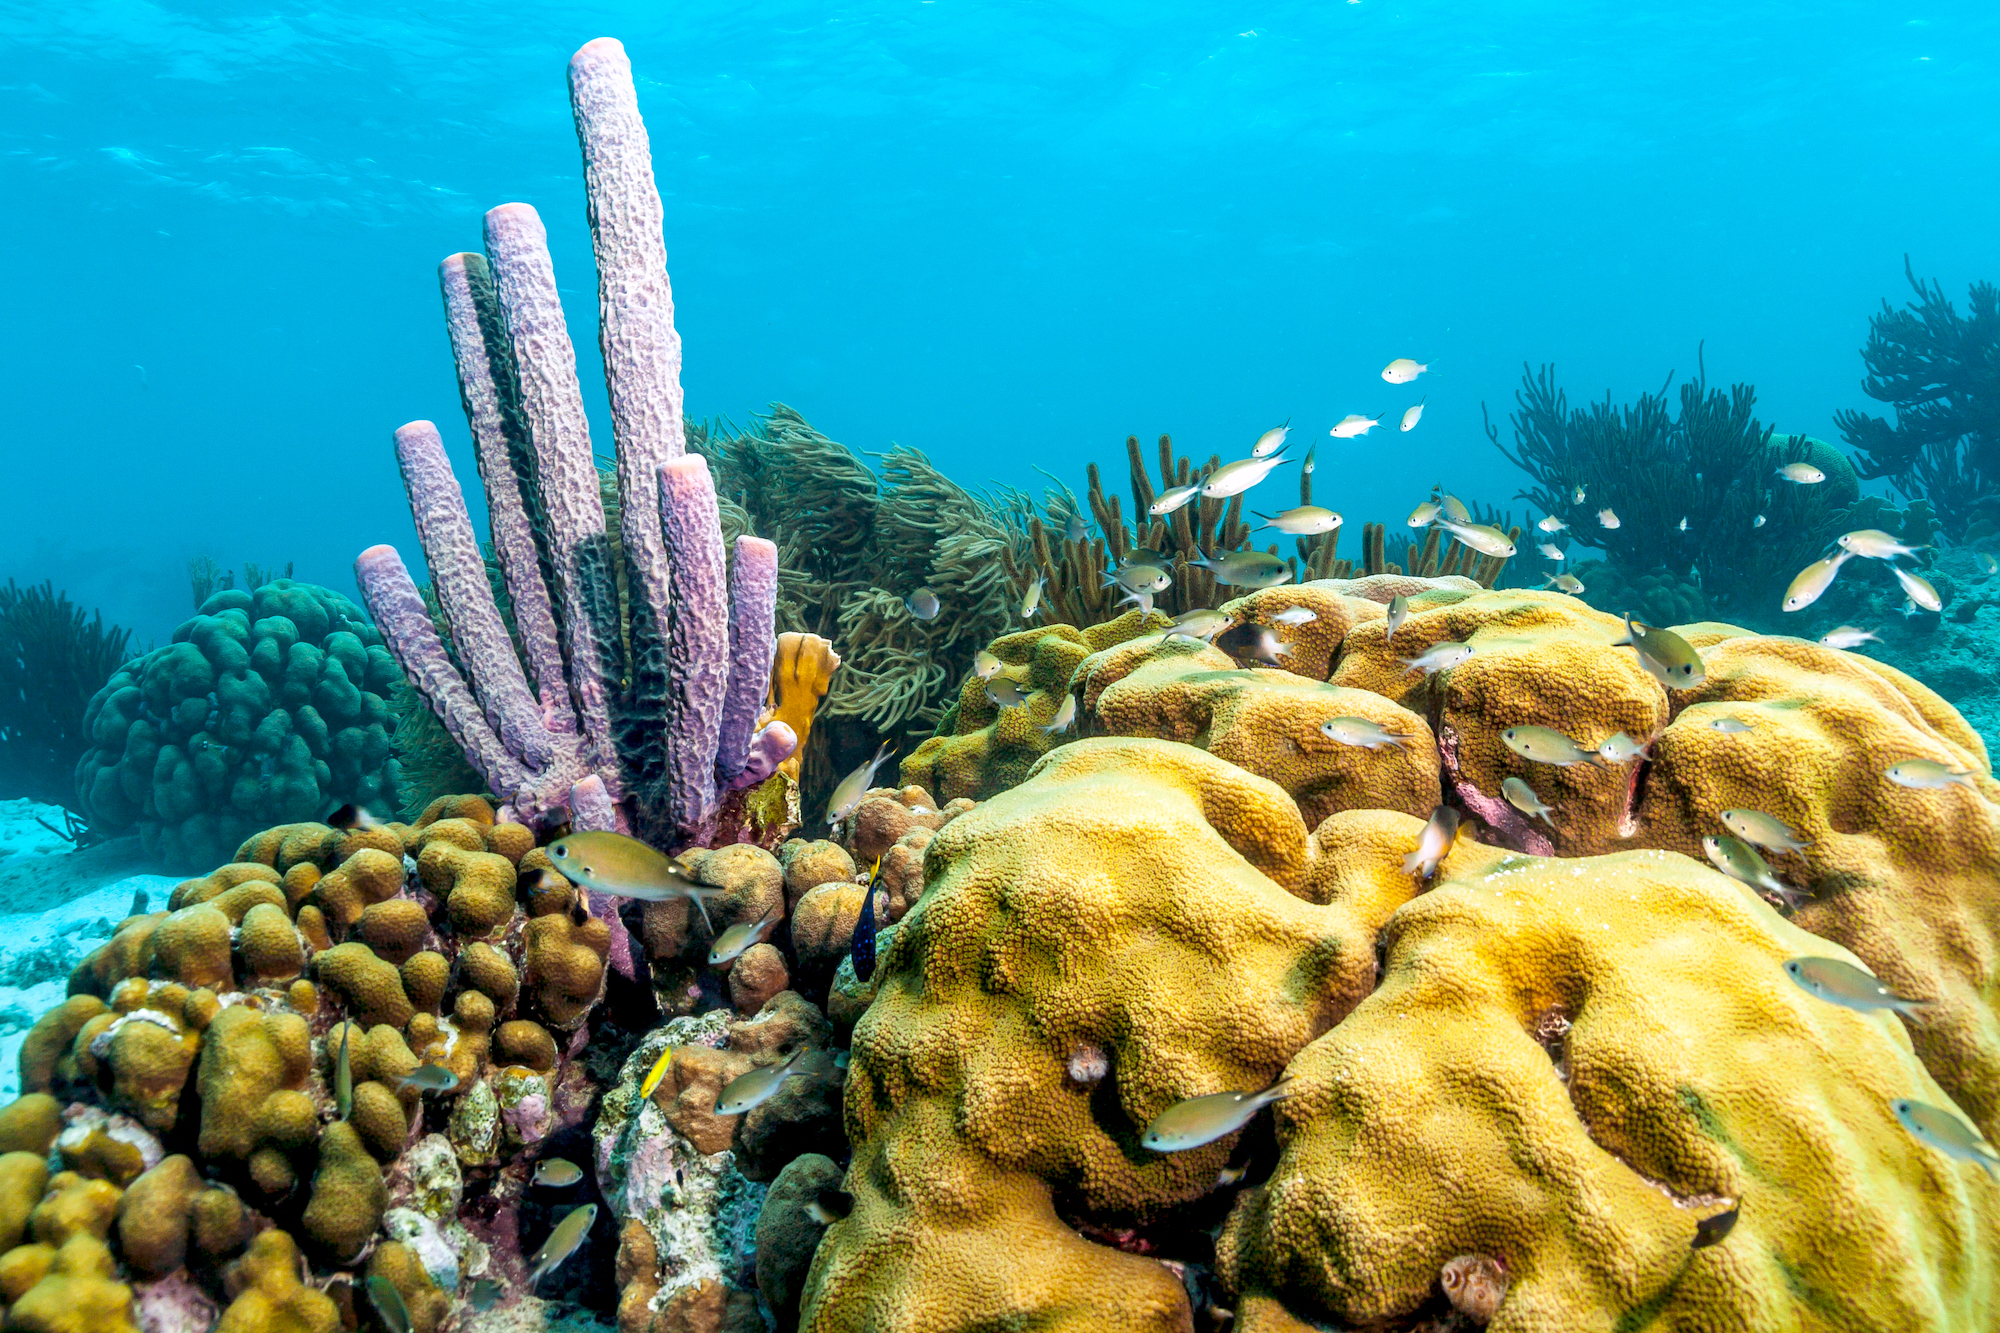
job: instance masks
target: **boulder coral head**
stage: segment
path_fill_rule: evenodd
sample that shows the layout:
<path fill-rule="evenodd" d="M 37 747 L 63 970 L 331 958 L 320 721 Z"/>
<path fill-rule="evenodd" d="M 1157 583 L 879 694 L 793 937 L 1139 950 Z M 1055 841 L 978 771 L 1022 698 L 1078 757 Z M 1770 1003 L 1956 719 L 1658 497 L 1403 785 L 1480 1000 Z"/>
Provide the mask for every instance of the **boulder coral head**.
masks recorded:
<path fill-rule="evenodd" d="M 485 216 L 486 254 L 453 254 L 439 266 L 447 323 L 484 489 L 493 550 L 505 579 L 519 652 L 497 607 L 479 544 L 435 425 L 417 420 L 396 431 L 396 450 L 425 557 L 453 641 L 448 652 L 396 550 L 376 545 L 357 558 L 355 575 L 396 659 L 509 812 L 522 822 L 629 831 L 665 843 L 711 837 L 725 796 L 766 780 L 797 744 L 791 725 L 759 719 L 771 679 L 777 582 L 776 545 L 746 534 L 726 553 L 708 461 L 685 450 L 678 336 L 662 238 L 662 211 L 628 61 L 618 41 L 597 39 L 570 62 L 571 101 L 583 154 L 600 300 L 601 337 L 617 459 L 618 532 L 612 538 L 545 230 L 533 207 L 506 203 Z"/>
<path fill-rule="evenodd" d="M 90 743 L 77 767 L 77 788 L 92 826 L 109 834 L 136 829 L 148 853 L 173 866 L 214 865 L 256 830 L 317 817 L 341 804 L 395 803 L 397 786 L 387 695 L 401 673 L 361 609 L 329 589 L 281 578 L 252 591 L 233 589 L 215 593 L 173 633 L 173 642 L 121 665 L 91 700 L 83 722 Z"/>

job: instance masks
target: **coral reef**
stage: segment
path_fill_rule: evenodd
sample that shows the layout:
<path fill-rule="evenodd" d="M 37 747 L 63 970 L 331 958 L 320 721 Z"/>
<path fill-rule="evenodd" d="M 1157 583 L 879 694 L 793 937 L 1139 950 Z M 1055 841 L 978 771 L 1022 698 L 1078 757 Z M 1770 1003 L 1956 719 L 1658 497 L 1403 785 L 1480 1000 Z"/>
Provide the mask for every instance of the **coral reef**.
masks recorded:
<path fill-rule="evenodd" d="M 1841 532 L 1869 525 L 1849 510 L 1861 498 L 1854 468 L 1840 451 L 1810 436 L 1781 434 L 1755 420 L 1755 388 L 1737 383 L 1726 392 L 1708 387 L 1703 369 L 1679 386 L 1677 409 L 1665 386 L 1623 406 L 1606 399 L 1573 409 L 1557 384 L 1553 365 L 1535 373 L 1525 367 L 1511 422 L 1516 443 L 1510 450 L 1489 417 L 1485 428 L 1494 446 L 1533 480 L 1518 496 L 1569 527 L 1552 538 L 1557 547 L 1596 546 L 1627 582 L 1661 570 L 1690 571 L 1708 605 L 1731 616 L 1763 617 L 1775 609 L 1785 584 Z M 1794 485 L 1777 477 L 1779 466 L 1807 462 L 1825 473 L 1818 485 Z M 1617 528 L 1603 526 L 1597 515 L 1608 508 L 1619 517 Z"/>
<path fill-rule="evenodd" d="M 1905 275 L 1917 298 L 1899 311 L 1884 300 L 1881 311 L 1870 318 L 1868 341 L 1861 352 L 1869 372 L 1861 387 L 1868 396 L 1895 409 L 1896 423 L 1852 409 L 1837 410 L 1834 418 L 1844 440 L 1854 449 L 1862 478 L 1889 477 L 1904 493 L 1928 498 L 1936 507 L 1949 537 L 1968 542 L 2000 531 L 2000 389 L 1992 375 L 1996 355 L 2000 355 L 2000 289 L 1986 281 L 1969 287 L 1967 314 L 1961 315 L 1938 283 L 1917 279 L 1906 255 Z"/>
<path fill-rule="evenodd" d="M 76 769 L 77 790 L 92 826 L 110 834 L 136 829 L 148 853 L 175 869 L 216 863 L 258 828 L 316 817 L 341 804 L 393 804 L 397 779 L 386 696 L 400 673 L 361 609 L 329 589 L 282 579 L 254 589 L 219 591 L 175 631 L 172 643 L 122 664 L 91 699 L 82 719 L 89 744 Z"/>
<path fill-rule="evenodd" d="M 89 619 L 48 581 L 39 587 L 19 588 L 11 579 L 0 593 L 0 793 L 78 810 L 76 766 L 92 739 L 84 720 L 90 700 L 128 657 L 130 631 L 105 624 L 100 612 Z"/>
<path fill-rule="evenodd" d="M 514 818 L 634 831 L 662 841 L 711 837 L 724 794 L 765 780 L 797 741 L 783 723 L 756 724 L 769 679 L 777 588 L 777 547 L 745 534 L 725 554 L 716 492 L 705 458 L 685 452 L 677 337 L 646 134 L 621 46 L 608 39 L 582 49 L 571 63 L 571 99 L 584 160 L 617 459 L 617 542 L 614 550 L 544 228 L 532 207 L 506 204 L 486 214 L 486 255 L 454 254 L 439 266 L 448 327 L 514 627 L 510 635 L 435 425 L 413 421 L 396 432 L 398 461 L 453 648 L 448 653 L 398 553 L 374 546 L 357 558 L 355 575 L 396 659 Z"/>

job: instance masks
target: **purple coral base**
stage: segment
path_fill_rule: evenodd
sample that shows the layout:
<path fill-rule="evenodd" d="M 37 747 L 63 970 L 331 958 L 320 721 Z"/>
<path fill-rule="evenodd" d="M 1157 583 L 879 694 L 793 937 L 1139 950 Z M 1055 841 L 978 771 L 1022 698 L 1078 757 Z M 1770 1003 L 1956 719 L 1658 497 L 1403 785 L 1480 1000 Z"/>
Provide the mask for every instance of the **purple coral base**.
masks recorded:
<path fill-rule="evenodd" d="M 1504 845 L 1535 856 L 1554 856 L 1553 843 L 1524 815 L 1503 798 L 1486 794 L 1476 784 L 1462 776 L 1458 756 L 1458 735 L 1448 724 L 1440 723 L 1437 731 L 1438 747 L 1452 795 L 1460 805 L 1505 841 Z"/>

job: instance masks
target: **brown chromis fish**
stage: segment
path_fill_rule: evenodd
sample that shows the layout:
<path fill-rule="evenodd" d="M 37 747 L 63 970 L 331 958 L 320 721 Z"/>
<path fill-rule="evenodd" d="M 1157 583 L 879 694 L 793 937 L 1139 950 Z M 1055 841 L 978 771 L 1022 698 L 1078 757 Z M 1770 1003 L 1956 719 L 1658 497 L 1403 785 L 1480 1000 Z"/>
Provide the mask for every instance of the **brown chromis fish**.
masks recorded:
<path fill-rule="evenodd" d="M 411 1326 L 408 1311 L 400 1293 L 384 1276 L 378 1274 L 367 1276 L 364 1286 L 370 1301 L 386 1329 L 391 1333 L 410 1333 Z"/>
<path fill-rule="evenodd" d="M 535 1186 L 549 1188 L 567 1188 L 580 1182 L 583 1178 L 583 1170 L 574 1163 L 564 1158 L 545 1158 L 537 1162 L 530 1182 Z"/>
<path fill-rule="evenodd" d="M 1020 609 L 1020 618 L 1025 621 L 1038 615 L 1043 591 L 1046 581 L 1046 577 L 1037 577 L 1024 596 Z"/>
<path fill-rule="evenodd" d="M 1260 589 L 1278 586 L 1290 580 L 1292 575 L 1289 565 L 1277 556 L 1251 548 L 1230 552 L 1219 557 L 1199 557 L 1188 562 L 1209 570 L 1219 584 Z"/>
<path fill-rule="evenodd" d="M 1283 425 L 1269 429 L 1261 434 L 1253 445 L 1251 452 L 1253 458 L 1262 459 L 1282 448 L 1289 433 L 1289 422 Z"/>
<path fill-rule="evenodd" d="M 1705 667 L 1697 651 L 1683 638 L 1672 631 L 1635 622 L 1629 612 L 1624 616 L 1625 632 L 1612 646 L 1634 646 L 1641 668 L 1669 689 L 1690 689 L 1705 683 Z"/>
<path fill-rule="evenodd" d="M 1586 589 L 1582 581 L 1574 575 L 1565 572 L 1549 576 L 1545 579 L 1545 587 L 1553 587 L 1566 594 L 1574 596 L 1582 594 Z M 1559 554 L 1555 558 L 1561 558 Z"/>
<path fill-rule="evenodd" d="M 1218 610 L 1198 608 L 1183 613 L 1175 618 L 1172 627 L 1165 632 L 1165 638 L 1183 637 L 1211 642 L 1215 636 L 1235 623 L 1233 616 Z"/>
<path fill-rule="evenodd" d="M 1342 745 L 1372 750 L 1390 746 L 1401 748 L 1407 746 L 1411 737 L 1389 732 L 1379 724 L 1365 718 L 1344 716 L 1331 719 L 1321 725 L 1320 731 L 1330 739 Z"/>
<path fill-rule="evenodd" d="M 1289 535 L 1308 536 L 1330 532 L 1340 527 L 1343 520 L 1340 514 L 1322 507 L 1307 505 L 1284 511 L 1276 515 L 1267 515 L 1257 511 L 1252 511 L 1255 516 L 1264 520 L 1263 527 L 1270 527 Z"/>
<path fill-rule="evenodd" d="M 1045 733 L 1052 734 L 1070 729 L 1075 723 L 1077 708 L 1075 696 L 1071 694 L 1065 694 L 1054 717 L 1049 724 L 1041 728 Z"/>
<path fill-rule="evenodd" d="M 1892 1109 L 1897 1118 L 1916 1139 L 1952 1157 L 1977 1163 L 1993 1178 L 2000 1181 L 2000 1153 L 1987 1143 L 1975 1128 L 1953 1112 L 1921 1102 L 1905 1099 L 1892 1102 Z"/>
<path fill-rule="evenodd" d="M 1415 658 L 1399 659 L 1408 669 L 1422 671 L 1426 676 L 1454 668 L 1469 659 L 1474 653 L 1473 647 L 1467 643 L 1452 641 L 1444 641 L 1433 645 Z"/>
<path fill-rule="evenodd" d="M 1599 759 L 1606 764 L 1611 765 L 1626 763 L 1636 758 L 1651 759 L 1650 743 L 1643 744 L 1636 741 L 1623 731 L 1618 731 L 1599 745 L 1596 752 Z"/>
<path fill-rule="evenodd" d="M 1510 776 L 1502 780 L 1501 787 L 1502 795 L 1513 807 L 1532 818 L 1540 818 L 1554 828 L 1554 823 L 1552 818 L 1553 808 L 1545 803 L 1525 780 L 1517 776 Z"/>
<path fill-rule="evenodd" d="M 712 967 L 732 962 L 760 940 L 765 932 L 783 918 L 781 908 L 775 905 L 754 922 L 739 922 L 727 928 L 714 940 L 707 960 Z"/>
<path fill-rule="evenodd" d="M 1805 485 L 1816 484 L 1825 481 L 1825 473 L 1813 465 L 1802 462 L 1791 462 L 1776 469 L 1776 474 L 1788 482 Z"/>
<path fill-rule="evenodd" d="M 697 883 L 685 864 L 628 835 L 607 831 L 573 832 L 549 845 L 548 852 L 560 873 L 571 881 L 596 892 L 648 901 L 666 901 L 684 897 L 695 904 L 710 932 L 714 933 L 706 909 L 706 900 L 719 895 L 723 890 Z"/>
<path fill-rule="evenodd" d="M 973 674 L 980 679 L 985 680 L 990 679 L 1001 670 L 1003 664 L 997 656 L 985 649 L 979 649 L 975 655 L 973 665 Z"/>
<path fill-rule="evenodd" d="M 1549 728 L 1538 726 L 1518 726 L 1505 729 L 1501 734 L 1502 741 L 1514 752 L 1527 760 L 1559 766 L 1568 766 L 1590 762 L 1596 758 L 1595 752 L 1581 748 L 1569 736 Z"/>
<path fill-rule="evenodd" d="M 1878 529 L 1863 529 L 1846 533 L 1836 539 L 1836 545 L 1860 557 L 1887 560 L 1906 555 L 1914 556 L 1929 547 L 1925 546 L 1912 546 L 1901 543 L 1891 534 Z"/>
<path fill-rule="evenodd" d="M 1790 959 L 1783 964 L 1784 970 L 1800 987 L 1821 1000 L 1862 1012 L 1885 1009 L 1911 1014 L 1925 1002 L 1899 996 L 1867 971 L 1838 959 L 1810 956 Z"/>
<path fill-rule="evenodd" d="M 1778 880 L 1768 864 L 1750 844 L 1732 835 L 1712 835 L 1703 838 L 1701 845 L 1706 856 L 1717 869 L 1740 882 L 1771 894 L 1787 905 L 1795 905 L 1799 896 L 1796 890 Z"/>
<path fill-rule="evenodd" d="M 1738 837 L 1757 846 L 1778 851 L 1800 851 L 1808 845 L 1790 826 L 1771 816 L 1754 809 L 1724 809 L 1720 814 L 1721 823 Z"/>
<path fill-rule="evenodd" d="M 1014 680 L 1001 676 L 987 680 L 985 688 L 989 702 L 1002 709 L 1016 707 L 1026 704 L 1028 696 Z"/>
<path fill-rule="evenodd" d="M 586 1203 L 570 1211 L 564 1216 L 530 1260 L 530 1268 L 525 1285 L 531 1292 L 543 1277 L 567 1260 L 579 1248 L 594 1222 L 598 1211 L 595 1203 Z"/>
<path fill-rule="evenodd" d="M 875 773 L 888 757 L 892 749 L 892 741 L 884 740 L 873 757 L 844 777 L 829 799 L 827 810 L 827 823 L 831 825 L 850 815 L 860 804 L 873 783 Z"/>
<path fill-rule="evenodd" d="M 1733 1206 L 1727 1210 L 1698 1219 L 1696 1226 L 1696 1233 L 1691 1243 L 1692 1249 L 1702 1249 L 1719 1243 L 1731 1233 L 1739 1217 L 1739 1207 Z"/>
<path fill-rule="evenodd" d="M 1842 565 L 1853 556 L 1851 552 L 1841 551 L 1829 557 L 1814 562 L 1803 569 L 1788 587 L 1781 604 L 1784 612 L 1795 612 L 1803 609 L 1819 599 L 1835 580 Z"/>
<path fill-rule="evenodd" d="M 1510 559 L 1516 552 L 1516 545 L 1505 533 L 1490 525 L 1454 521 L 1441 516 L 1436 523 L 1462 544 L 1485 555 Z"/>
<path fill-rule="evenodd" d="M 1885 775 L 1895 784 L 1909 788 L 1924 790 L 1939 790 L 1954 783 L 1976 791 L 1977 787 L 1973 774 L 1967 770 L 1954 768 L 1931 760 L 1914 759 L 1899 762 L 1888 769 Z"/>
<path fill-rule="evenodd" d="M 1409 613 L 1408 597 L 1399 593 L 1392 596 L 1388 605 L 1385 626 L 1385 642 L 1392 642 L 1395 635 L 1406 621 Z"/>
<path fill-rule="evenodd" d="M 1351 413 L 1345 416 L 1330 429 L 1329 434 L 1334 438 L 1347 439 L 1362 436 L 1379 424 L 1382 419 L 1381 414 L 1373 418 Z"/>
<path fill-rule="evenodd" d="M 1402 867 L 1405 873 L 1413 873 L 1426 880 L 1435 874 L 1440 863 L 1449 853 L 1454 845 L 1461 821 L 1460 813 L 1452 806 L 1438 805 L 1421 831 L 1416 848 L 1403 860 Z"/>
<path fill-rule="evenodd" d="M 1168 1108 L 1150 1122 L 1140 1138 L 1143 1146 L 1157 1152 L 1183 1151 L 1202 1146 L 1241 1128 L 1264 1107 L 1291 1094 L 1289 1079 L 1282 1078 L 1260 1092 L 1228 1091 L 1185 1099 Z"/>
<path fill-rule="evenodd" d="M 449 1069 L 434 1063 L 425 1063 L 401 1079 L 396 1090 L 415 1088 L 425 1093 L 449 1091 L 458 1087 L 460 1081 Z"/>
<path fill-rule="evenodd" d="M 804 1075 L 795 1066 L 809 1048 L 802 1045 L 783 1061 L 777 1064 L 754 1069 L 733 1080 L 720 1091 L 713 1113 L 720 1116 L 744 1114 L 775 1095 L 788 1077 Z"/>

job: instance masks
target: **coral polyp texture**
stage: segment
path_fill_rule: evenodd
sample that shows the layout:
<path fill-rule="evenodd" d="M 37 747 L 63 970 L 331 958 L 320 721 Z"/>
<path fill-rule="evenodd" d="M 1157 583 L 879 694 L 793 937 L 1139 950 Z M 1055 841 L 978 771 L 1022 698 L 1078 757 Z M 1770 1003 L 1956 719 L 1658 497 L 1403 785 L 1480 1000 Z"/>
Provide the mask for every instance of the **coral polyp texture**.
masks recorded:
<path fill-rule="evenodd" d="M 278 823 L 313 819 L 344 803 L 394 805 L 397 777 L 386 697 L 401 673 L 361 609 L 336 592 L 282 578 L 251 591 L 232 589 L 216 593 L 174 631 L 173 642 L 120 665 L 91 700 L 83 717 L 88 746 L 76 768 L 77 789 L 90 824 L 105 834 L 136 830 L 149 854 L 177 869 L 215 863 L 254 831 Z"/>
<path fill-rule="evenodd" d="M 584 47 L 570 62 L 571 101 L 583 157 L 600 300 L 600 330 L 616 449 L 618 533 L 609 532 L 571 343 L 542 221 L 528 204 L 503 204 L 485 216 L 485 254 L 455 254 L 439 265 L 446 320 L 519 651 L 495 600 L 479 544 L 435 425 L 417 420 L 396 431 L 397 458 L 452 646 L 444 645 L 400 557 L 391 546 L 374 546 L 357 558 L 356 577 L 395 657 L 513 817 L 529 823 L 566 822 L 579 829 L 633 830 L 660 841 L 702 841 L 712 836 L 726 795 L 767 780 L 798 743 L 787 722 L 760 718 L 771 677 L 778 555 L 771 541 L 744 534 L 726 551 L 708 461 L 685 450 L 678 338 L 661 234 L 662 212 L 627 58 L 618 42 L 603 38 Z"/>

